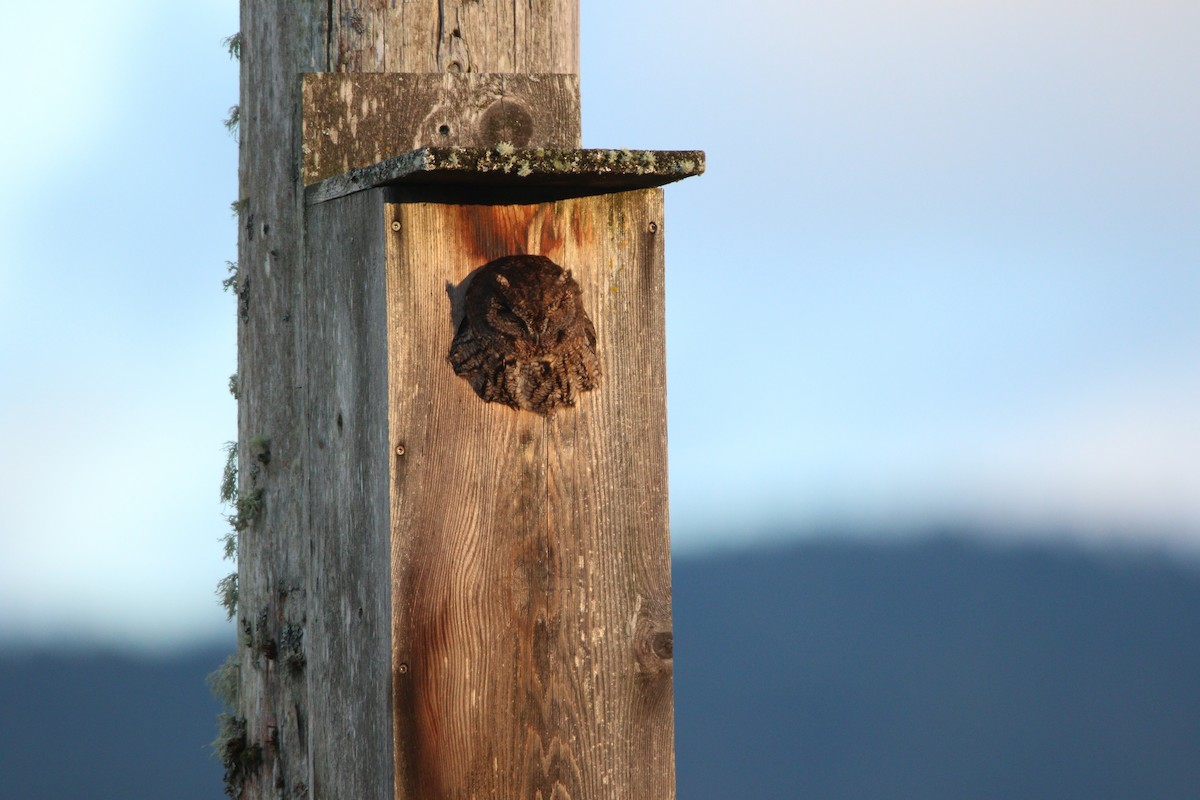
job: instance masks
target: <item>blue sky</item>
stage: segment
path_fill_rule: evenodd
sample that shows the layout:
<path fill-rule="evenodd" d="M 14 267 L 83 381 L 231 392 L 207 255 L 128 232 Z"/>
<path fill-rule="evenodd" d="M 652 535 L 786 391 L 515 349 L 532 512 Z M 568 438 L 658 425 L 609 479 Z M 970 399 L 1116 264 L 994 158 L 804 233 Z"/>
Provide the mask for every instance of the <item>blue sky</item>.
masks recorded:
<path fill-rule="evenodd" d="M 801 534 L 843 524 L 891 533 L 958 520 L 1002 536 L 1031 536 L 1046 527 L 1081 539 L 1197 551 L 1200 541 L 1200 113 L 1200 6 L 1183 0 L 947 3 L 917 0 L 742 4 L 732 19 L 726 3 L 582 3 L 584 146 L 706 149 L 709 173 L 667 189 L 669 402 L 673 536 L 678 552 L 737 546 L 785 530 Z M 235 435 L 236 409 L 224 386 L 236 364 L 234 306 L 220 288 L 225 260 L 235 258 L 236 143 L 220 124 L 237 97 L 237 71 L 220 44 L 239 24 L 232 0 L 168 4 L 117 0 L 100 8 L 80 2 L 6 9 L 14 30 L 55 30 L 52 54 L 41 37 L 12 37 L 0 58 L 13 87 L 0 140 L 10 157 L 0 200 L 0 521 L 0 637 L 86 636 L 140 645 L 179 644 L 221 629 L 212 587 L 229 566 L 220 560 L 222 443 Z"/>

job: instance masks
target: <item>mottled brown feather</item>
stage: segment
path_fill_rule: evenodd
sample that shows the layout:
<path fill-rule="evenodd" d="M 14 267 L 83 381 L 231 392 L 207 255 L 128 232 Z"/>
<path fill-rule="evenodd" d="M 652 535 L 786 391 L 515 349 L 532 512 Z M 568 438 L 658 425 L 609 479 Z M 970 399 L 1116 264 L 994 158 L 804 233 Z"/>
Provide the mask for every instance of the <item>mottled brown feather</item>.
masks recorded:
<path fill-rule="evenodd" d="M 482 399 L 549 416 L 562 406 L 574 406 L 579 393 L 595 388 L 600 376 L 595 329 L 582 304 L 582 291 L 569 272 L 542 255 L 503 256 L 477 270 L 466 291 L 463 319 L 452 344 L 448 359 L 457 374 L 467 380 Z"/>

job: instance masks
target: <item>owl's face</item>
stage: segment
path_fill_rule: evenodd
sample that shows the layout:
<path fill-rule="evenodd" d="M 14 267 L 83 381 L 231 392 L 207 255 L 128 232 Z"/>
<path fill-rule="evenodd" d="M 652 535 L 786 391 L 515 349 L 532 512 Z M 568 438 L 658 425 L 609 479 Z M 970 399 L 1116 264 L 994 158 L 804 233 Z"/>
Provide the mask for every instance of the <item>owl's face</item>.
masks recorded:
<path fill-rule="evenodd" d="M 484 304 L 482 317 L 486 325 L 509 345 L 516 357 L 531 358 L 554 353 L 563 343 L 568 334 L 568 328 L 578 319 L 581 293 L 579 286 L 564 269 L 537 255 L 514 258 L 479 276 L 468 288 L 467 306 Z"/>
<path fill-rule="evenodd" d="M 544 256 L 520 255 L 497 258 L 476 272 L 466 292 L 463 317 L 448 358 L 456 373 L 467 380 L 483 400 L 551 416 L 562 406 L 573 406 L 579 393 L 593 389 L 601 374 L 596 352 L 596 331 L 583 306 L 581 288 L 569 273 Z"/>

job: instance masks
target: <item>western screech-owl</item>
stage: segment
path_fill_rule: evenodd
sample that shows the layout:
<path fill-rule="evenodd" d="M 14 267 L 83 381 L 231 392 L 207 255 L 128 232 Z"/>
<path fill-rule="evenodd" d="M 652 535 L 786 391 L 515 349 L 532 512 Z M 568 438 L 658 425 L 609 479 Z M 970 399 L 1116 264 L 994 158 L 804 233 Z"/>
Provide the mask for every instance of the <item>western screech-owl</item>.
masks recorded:
<path fill-rule="evenodd" d="M 482 399 L 550 416 L 561 406 L 573 406 L 579 393 L 594 388 L 600 376 L 595 329 L 582 306 L 580 286 L 567 271 L 544 256 L 518 255 L 498 258 L 478 269 L 466 291 L 463 318 L 448 356 L 456 373 L 467 380 Z"/>

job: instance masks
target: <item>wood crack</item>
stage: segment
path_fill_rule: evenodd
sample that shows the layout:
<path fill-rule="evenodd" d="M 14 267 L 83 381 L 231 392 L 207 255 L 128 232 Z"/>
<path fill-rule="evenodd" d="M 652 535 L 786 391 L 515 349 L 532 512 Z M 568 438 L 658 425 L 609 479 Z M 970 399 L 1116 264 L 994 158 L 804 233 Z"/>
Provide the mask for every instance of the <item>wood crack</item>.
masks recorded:
<path fill-rule="evenodd" d="M 445 0 L 438 0 L 437 5 L 437 19 L 436 34 L 437 62 L 438 72 L 445 71 L 444 57 L 445 39 L 444 35 L 445 27 Z"/>
<path fill-rule="evenodd" d="M 335 33 L 334 19 L 335 7 L 338 0 L 328 0 L 327 5 L 325 39 L 325 69 L 332 71 L 335 67 Z"/>

